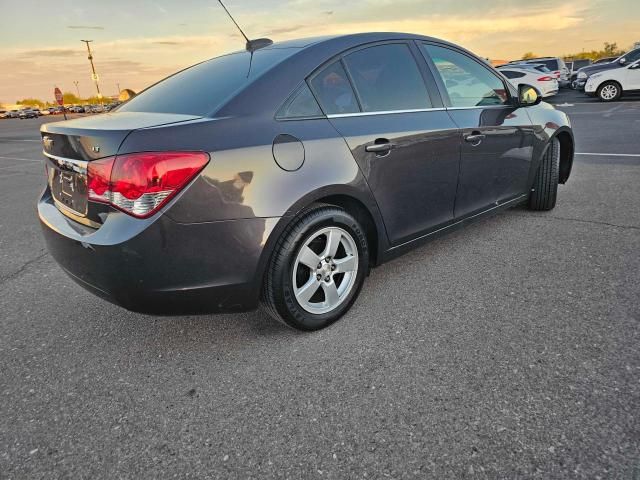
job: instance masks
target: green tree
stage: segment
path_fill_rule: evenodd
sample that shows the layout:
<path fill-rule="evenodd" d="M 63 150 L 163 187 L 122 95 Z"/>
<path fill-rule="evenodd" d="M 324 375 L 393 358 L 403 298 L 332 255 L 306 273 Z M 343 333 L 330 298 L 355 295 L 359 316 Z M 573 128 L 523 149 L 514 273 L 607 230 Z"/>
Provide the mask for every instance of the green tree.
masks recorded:
<path fill-rule="evenodd" d="M 34 98 L 24 98 L 26 99 L 18 100 L 17 99 L 16 104 L 21 105 L 34 107 L 36 106 L 40 108 L 44 107 L 46 103 L 41 100 Z"/>
<path fill-rule="evenodd" d="M 569 61 L 579 59 L 590 59 L 594 61 L 604 57 L 616 57 L 622 55 L 624 52 L 624 50 L 618 48 L 617 43 L 613 42 L 614 43 L 605 42 L 602 50 L 597 50 L 585 51 L 577 53 L 566 55 L 563 57 Z"/>
<path fill-rule="evenodd" d="M 70 104 L 78 104 L 82 103 L 82 101 L 78 96 L 71 92 L 64 92 L 63 95 L 63 102 L 65 105 Z"/>
<path fill-rule="evenodd" d="M 605 41 L 603 50 L 605 54 L 605 56 L 615 56 L 618 51 L 617 43 L 616 42 L 610 43 Z"/>
<path fill-rule="evenodd" d="M 529 59 L 535 58 L 538 56 L 532 52 L 527 52 L 523 54 L 522 59 L 526 60 Z"/>

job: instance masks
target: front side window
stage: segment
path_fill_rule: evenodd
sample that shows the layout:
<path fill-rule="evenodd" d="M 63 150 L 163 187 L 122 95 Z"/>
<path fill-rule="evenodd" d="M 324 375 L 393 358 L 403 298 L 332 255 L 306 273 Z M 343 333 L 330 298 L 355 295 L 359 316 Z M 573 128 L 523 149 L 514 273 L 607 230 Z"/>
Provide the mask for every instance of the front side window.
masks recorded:
<path fill-rule="evenodd" d="M 347 75 L 340 61 L 336 61 L 321 70 L 311 78 L 310 83 L 313 90 L 322 108 L 327 115 L 332 114 L 355 113 L 360 111 L 356 98 Z"/>
<path fill-rule="evenodd" d="M 344 59 L 345 64 L 350 74 L 359 97 L 363 112 L 404 110 L 429 108 L 431 105 L 424 81 L 409 47 L 405 44 L 388 44 L 366 48 L 347 55 Z"/>
<path fill-rule="evenodd" d="M 631 63 L 639 59 L 640 59 L 640 49 L 638 49 L 630 52 L 623 57 L 624 58 L 625 58 L 627 63 Z"/>
<path fill-rule="evenodd" d="M 428 53 L 441 77 L 453 107 L 466 107 L 500 105 L 507 104 L 510 99 L 502 81 L 484 66 L 468 56 L 448 48 L 427 44 L 422 44 L 422 48 Z"/>

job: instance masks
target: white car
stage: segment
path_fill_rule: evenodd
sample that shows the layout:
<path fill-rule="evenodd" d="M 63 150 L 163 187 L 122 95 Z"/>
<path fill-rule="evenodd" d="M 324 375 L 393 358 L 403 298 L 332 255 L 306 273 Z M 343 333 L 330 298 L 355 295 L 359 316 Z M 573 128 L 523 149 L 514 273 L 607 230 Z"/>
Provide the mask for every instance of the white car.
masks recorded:
<path fill-rule="evenodd" d="M 511 67 L 506 66 L 498 69 L 517 89 L 520 84 L 527 84 L 536 87 L 540 92 L 543 97 L 549 97 L 558 94 L 559 85 L 558 81 L 552 73 L 543 73 L 536 70 L 530 69 Z"/>
<path fill-rule="evenodd" d="M 606 102 L 617 100 L 624 94 L 640 94 L 640 59 L 629 65 L 592 74 L 588 79 L 585 85 L 585 93 L 590 96 L 595 96 Z"/>

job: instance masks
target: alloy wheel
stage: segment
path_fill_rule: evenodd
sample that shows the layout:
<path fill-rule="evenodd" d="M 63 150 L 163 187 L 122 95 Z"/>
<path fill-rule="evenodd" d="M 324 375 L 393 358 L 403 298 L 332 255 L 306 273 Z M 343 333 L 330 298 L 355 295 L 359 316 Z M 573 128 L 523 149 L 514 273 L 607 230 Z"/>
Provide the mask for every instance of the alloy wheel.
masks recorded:
<path fill-rule="evenodd" d="M 308 236 L 302 245 L 296 257 L 293 270 L 293 279 L 294 295 L 299 305 L 308 312 L 314 314 L 322 314 L 330 312 L 339 306 L 349 295 L 355 283 L 358 271 L 358 251 L 356 243 L 350 233 L 340 227 L 326 227 Z"/>
<path fill-rule="evenodd" d="M 603 99 L 606 100 L 611 100 L 615 98 L 616 97 L 618 93 L 618 89 L 615 85 L 611 84 L 608 84 L 603 87 L 600 94 Z"/>

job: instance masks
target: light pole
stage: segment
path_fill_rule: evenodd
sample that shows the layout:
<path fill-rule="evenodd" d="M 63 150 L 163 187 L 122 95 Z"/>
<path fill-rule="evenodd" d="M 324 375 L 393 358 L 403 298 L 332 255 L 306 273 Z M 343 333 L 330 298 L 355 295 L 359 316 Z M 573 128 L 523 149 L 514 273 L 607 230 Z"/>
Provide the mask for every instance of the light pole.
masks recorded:
<path fill-rule="evenodd" d="M 92 71 L 92 78 L 95 83 L 97 91 L 98 98 L 102 98 L 102 94 L 100 92 L 98 80 L 99 80 L 93 63 L 93 57 L 91 52 L 90 45 L 89 44 L 94 40 L 80 40 L 85 43 L 86 43 L 88 54 L 88 58 L 90 62 Z"/>
<path fill-rule="evenodd" d="M 78 99 L 80 99 L 79 85 L 79 81 L 76 80 L 74 81 L 73 82 L 76 88 L 77 92 Z"/>

